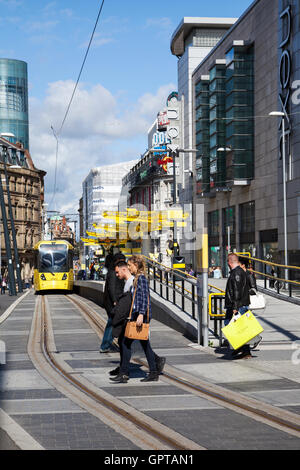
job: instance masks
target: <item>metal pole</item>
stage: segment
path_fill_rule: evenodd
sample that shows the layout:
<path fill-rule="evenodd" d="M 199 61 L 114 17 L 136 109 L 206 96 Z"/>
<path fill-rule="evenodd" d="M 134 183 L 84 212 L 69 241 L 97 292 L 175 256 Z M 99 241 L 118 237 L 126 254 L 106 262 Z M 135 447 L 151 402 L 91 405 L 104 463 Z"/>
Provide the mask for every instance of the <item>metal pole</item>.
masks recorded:
<path fill-rule="evenodd" d="M 202 321 L 203 307 L 202 303 L 203 295 L 203 283 L 202 278 L 203 274 L 197 276 L 197 322 L 198 326 L 197 330 L 198 336 L 198 345 L 202 345 Z"/>
<path fill-rule="evenodd" d="M 177 150 L 172 152 L 173 164 L 173 186 L 174 184 L 173 193 L 173 204 L 176 205 L 177 203 L 177 191 L 176 170 L 176 160 L 178 156 L 179 158 L 179 153 L 178 148 Z M 174 220 L 173 231 L 173 256 L 175 257 L 179 255 L 178 251 L 177 230 L 177 224 L 176 220 Z"/>
<path fill-rule="evenodd" d="M 282 121 L 282 157 L 283 163 L 282 161 L 283 167 L 283 201 L 284 223 L 284 261 L 286 266 L 288 265 L 288 251 L 287 228 L 287 204 L 286 181 L 286 164 L 285 131 L 285 119 L 283 116 Z M 288 270 L 286 267 L 285 271 L 285 279 L 288 280 Z"/>
<path fill-rule="evenodd" d="M 4 151 L 4 168 L 6 183 L 6 187 L 8 202 L 8 208 L 9 216 L 11 224 L 12 239 L 13 241 L 14 253 L 16 268 L 17 279 L 18 287 L 18 292 L 21 293 L 23 292 L 22 282 L 20 268 L 20 264 L 17 245 L 15 227 L 13 214 L 12 210 L 10 193 L 8 176 L 7 171 L 6 161 L 7 155 L 5 149 Z"/>
<path fill-rule="evenodd" d="M 8 263 L 8 267 L 9 285 L 10 286 L 9 293 L 10 296 L 15 296 L 17 295 L 16 291 L 16 287 L 14 270 L 13 266 L 11 248 L 10 243 L 10 239 L 8 229 L 6 209 L 4 198 L 3 188 L 2 183 L 2 176 L 0 172 L 0 200 L 2 215 L 3 227 L 4 231 L 5 245 Z"/>
<path fill-rule="evenodd" d="M 203 316 L 202 320 L 203 328 L 203 346 L 208 348 L 209 327 L 208 322 L 209 324 L 208 317 L 208 237 L 207 230 L 204 230 L 202 242 L 202 247 L 203 281 Z"/>

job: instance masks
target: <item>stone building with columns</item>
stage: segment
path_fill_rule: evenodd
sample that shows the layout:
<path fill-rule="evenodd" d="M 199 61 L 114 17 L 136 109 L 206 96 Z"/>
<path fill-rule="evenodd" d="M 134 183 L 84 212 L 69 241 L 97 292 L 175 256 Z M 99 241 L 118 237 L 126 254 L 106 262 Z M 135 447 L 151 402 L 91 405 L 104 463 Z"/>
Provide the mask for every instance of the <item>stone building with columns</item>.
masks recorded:
<path fill-rule="evenodd" d="M 44 201 L 44 178 L 47 173 L 35 167 L 29 152 L 20 143 L 11 143 L 8 138 L 0 137 L 0 168 L 1 178 L 8 221 L 8 228 L 10 235 L 11 246 L 14 260 L 11 226 L 8 209 L 8 200 L 4 168 L 6 163 L 9 185 L 9 189 L 16 234 L 16 238 L 21 269 L 21 274 L 23 279 L 32 275 L 34 260 L 33 246 L 42 238 L 42 205 Z M 1 274 L 5 276 L 7 273 L 7 259 L 3 227 L 2 214 L 0 213 L 1 219 L 0 224 L 1 234 L 0 238 L 1 242 Z"/>

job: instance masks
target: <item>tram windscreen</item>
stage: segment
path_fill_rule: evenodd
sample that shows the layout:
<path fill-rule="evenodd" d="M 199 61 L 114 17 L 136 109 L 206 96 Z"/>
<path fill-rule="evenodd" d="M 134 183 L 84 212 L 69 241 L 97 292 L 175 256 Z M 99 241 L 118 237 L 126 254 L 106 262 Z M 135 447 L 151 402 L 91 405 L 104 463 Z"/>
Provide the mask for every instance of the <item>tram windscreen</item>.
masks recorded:
<path fill-rule="evenodd" d="M 61 272 L 65 272 L 69 270 L 68 263 L 68 250 L 67 246 L 63 245 L 58 245 L 44 244 L 39 247 L 39 271 L 45 273 L 49 272 L 54 273 Z"/>

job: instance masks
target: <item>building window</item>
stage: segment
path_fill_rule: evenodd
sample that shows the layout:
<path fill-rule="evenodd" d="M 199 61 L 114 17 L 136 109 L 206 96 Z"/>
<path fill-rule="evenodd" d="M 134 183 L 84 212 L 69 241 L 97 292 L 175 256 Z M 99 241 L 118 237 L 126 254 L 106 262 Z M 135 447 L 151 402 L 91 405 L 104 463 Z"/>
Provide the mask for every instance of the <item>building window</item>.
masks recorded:
<path fill-rule="evenodd" d="M 251 180 L 254 176 L 254 120 L 253 118 L 254 112 L 254 48 L 253 46 L 233 46 L 226 55 L 226 63 L 227 63 L 226 76 L 226 147 L 233 150 L 227 154 L 227 178 L 232 183 L 237 180 Z"/>
<path fill-rule="evenodd" d="M 225 122 L 226 84 L 226 64 L 216 64 L 210 71 L 210 77 L 209 92 L 210 96 L 209 100 L 210 106 L 210 188 L 226 187 L 226 156 L 225 152 L 218 152 L 219 148 L 225 147 Z"/>
<path fill-rule="evenodd" d="M 228 244 L 231 249 L 236 247 L 236 220 L 235 207 L 233 206 L 234 207 L 230 207 L 223 209 L 223 234 L 222 232 L 223 238 L 223 246 L 228 246 Z"/>
<path fill-rule="evenodd" d="M 196 84 L 196 147 L 198 151 L 196 158 L 196 171 L 197 193 L 198 194 L 209 192 L 210 188 L 210 140 L 209 131 L 210 127 L 209 122 L 209 79 L 201 80 Z"/>
<path fill-rule="evenodd" d="M 210 241 L 214 238 L 219 238 L 219 210 L 208 213 L 208 234 Z"/>
<path fill-rule="evenodd" d="M 251 243 L 255 243 L 255 202 L 253 201 L 245 204 L 241 204 L 239 207 L 240 215 L 240 243 L 243 244 Z"/>

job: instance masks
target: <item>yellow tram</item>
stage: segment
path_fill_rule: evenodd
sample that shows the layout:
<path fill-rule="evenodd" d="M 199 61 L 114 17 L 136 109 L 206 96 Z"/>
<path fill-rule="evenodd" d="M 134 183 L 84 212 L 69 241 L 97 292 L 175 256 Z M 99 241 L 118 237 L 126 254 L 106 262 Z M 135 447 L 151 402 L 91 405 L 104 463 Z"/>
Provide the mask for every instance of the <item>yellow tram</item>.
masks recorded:
<path fill-rule="evenodd" d="M 74 279 L 73 272 L 73 256 L 74 248 L 69 242 L 62 240 L 52 240 L 48 241 L 40 241 L 34 246 L 35 258 L 34 283 L 35 291 L 38 292 L 46 290 L 53 290 L 72 291 Z"/>

